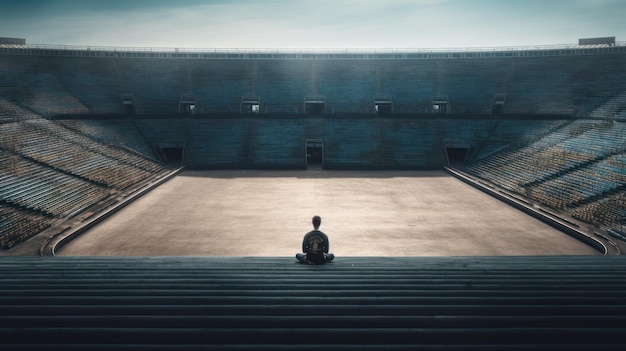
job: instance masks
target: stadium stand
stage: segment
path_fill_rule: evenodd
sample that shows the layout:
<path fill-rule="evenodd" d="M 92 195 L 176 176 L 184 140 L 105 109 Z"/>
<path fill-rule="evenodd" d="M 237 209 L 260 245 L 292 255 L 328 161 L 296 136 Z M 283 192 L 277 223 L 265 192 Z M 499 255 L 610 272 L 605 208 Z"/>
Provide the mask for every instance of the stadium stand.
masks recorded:
<path fill-rule="evenodd" d="M 595 199 L 584 204 L 576 206 L 572 208 L 572 215 L 577 218 L 589 223 L 597 225 L 603 225 L 609 228 L 610 234 L 622 240 L 626 240 L 626 223 L 623 222 L 626 217 L 626 190 L 621 190 L 610 195 L 600 197 L 596 196 Z"/>
<path fill-rule="evenodd" d="M 38 162 L 46 164 L 57 169 L 91 181 L 95 183 L 121 190 L 149 176 L 151 171 L 159 170 L 159 165 L 144 158 L 131 156 L 121 150 L 100 145 L 95 145 L 91 139 L 80 136 L 45 120 L 32 120 L 22 123 L 4 124 L 2 130 L 6 137 L 4 142 L 10 149 Z"/>
<path fill-rule="evenodd" d="M 53 216 L 67 216 L 82 209 L 90 206 L 107 197 L 109 193 L 105 188 L 79 178 L 58 171 L 54 169 L 4 151 L 0 150 L 0 159 L 4 166 L 0 172 L 2 177 L 0 181 L 0 198 L 8 204 Z"/>
<path fill-rule="evenodd" d="M 130 147 L 141 144 L 136 134 L 126 132 L 118 136 L 111 147 L 42 117 L 3 99 L 0 103 L 0 115 L 5 116 L 0 124 L 0 214 L 3 223 L 0 232 L 1 249 L 9 249 L 39 233 L 61 218 L 71 218 L 120 191 L 139 183 L 159 174 L 163 169 L 161 163 L 142 155 L 140 150 L 147 150 L 146 146 L 131 151 Z M 135 140 L 124 150 L 122 139 Z"/>
<path fill-rule="evenodd" d="M 24 106 L 27 106 L 39 115 L 45 117 L 54 115 L 71 114 L 85 114 L 89 112 L 86 106 L 70 93 L 52 73 L 34 73 L 20 78 L 20 83 L 28 93 L 28 98 L 23 99 L 21 102 Z"/>
<path fill-rule="evenodd" d="M 515 150 L 507 150 L 465 166 L 465 170 L 490 182 L 552 208 L 568 210 L 578 218 L 611 228 L 624 221 L 623 210 L 623 201 L 626 169 L 624 161 L 626 154 L 626 123 L 600 120 L 575 120 L 525 147 Z M 623 215 L 602 220 L 603 216 L 597 216 L 592 222 L 590 214 L 598 215 L 598 211 L 593 211 L 594 205 L 583 206 L 587 203 L 603 204 L 604 212 Z M 610 201 L 611 197 L 618 201 Z M 601 198 L 607 200 L 598 202 Z"/>
<path fill-rule="evenodd" d="M 626 305 L 623 280 L 617 279 L 626 268 L 625 257 L 563 256 L 559 257 L 486 257 L 380 258 L 349 257 L 325 266 L 298 265 L 294 259 L 279 257 L 236 258 L 230 257 L 0 257 L 0 308 L 0 345 L 1 349 L 62 350 L 188 350 L 209 349 L 232 350 L 317 350 L 325 348 L 336 350 L 620 350 L 626 342 Z"/>
<path fill-rule="evenodd" d="M 36 212 L 14 207 L 8 205 L 0 204 L 0 249 L 9 249 L 22 242 L 50 226 L 52 222 L 51 218 Z"/>
<path fill-rule="evenodd" d="M 0 97 L 0 123 L 7 122 L 14 122 L 20 120 L 39 118 L 39 116 L 19 106 L 12 102 L 7 100 Z"/>
<path fill-rule="evenodd" d="M 109 120 L 98 120 L 86 119 L 82 120 L 72 119 L 59 120 L 58 124 L 88 137 L 107 146 L 120 147 L 137 152 L 145 157 L 151 158 L 153 160 L 158 161 L 158 157 L 155 153 L 154 149 L 147 143 L 140 131 L 132 121 L 115 119 Z"/>
<path fill-rule="evenodd" d="M 306 168 L 306 140 L 319 140 L 323 146 L 323 168 L 396 169 L 440 169 L 452 161 L 447 147 L 462 148 L 465 156 L 455 158 L 468 173 L 546 206 L 575 213 L 578 218 L 589 218 L 582 209 L 609 198 L 621 199 L 623 189 L 624 117 L 626 110 L 626 86 L 622 77 L 626 63 L 626 46 L 619 42 L 611 46 L 578 46 L 468 52 L 336 53 L 167 52 L 135 50 L 89 50 L 67 47 L 0 47 L 0 118 L 4 151 L 105 188 L 121 190 L 157 172 L 169 149 L 175 149 L 180 162 L 191 168 Z M 309 97 L 322 98 L 324 105 L 316 115 L 304 115 Z M 260 105 L 254 114 L 242 113 L 242 98 L 253 95 Z M 392 105 L 384 116 L 374 113 L 377 96 Z M 182 102 L 191 98 L 195 109 L 182 111 Z M 608 229 L 621 227 L 624 218 L 615 218 Z M 130 97 L 131 109 L 124 105 L 124 97 Z"/>

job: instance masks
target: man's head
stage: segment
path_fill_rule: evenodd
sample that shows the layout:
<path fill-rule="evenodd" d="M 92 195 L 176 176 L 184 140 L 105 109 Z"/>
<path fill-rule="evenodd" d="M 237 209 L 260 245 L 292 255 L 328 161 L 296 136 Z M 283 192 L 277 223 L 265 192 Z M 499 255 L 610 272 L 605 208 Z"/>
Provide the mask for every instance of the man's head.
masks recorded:
<path fill-rule="evenodd" d="M 316 230 L 319 229 L 319 228 L 321 224 L 321 217 L 316 215 L 312 218 L 312 222 L 313 226 Z"/>

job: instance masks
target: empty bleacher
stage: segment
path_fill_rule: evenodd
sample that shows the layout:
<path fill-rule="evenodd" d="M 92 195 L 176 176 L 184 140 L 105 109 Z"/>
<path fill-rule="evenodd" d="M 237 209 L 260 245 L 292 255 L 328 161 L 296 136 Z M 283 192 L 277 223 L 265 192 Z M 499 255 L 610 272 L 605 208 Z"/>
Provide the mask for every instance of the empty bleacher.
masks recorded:
<path fill-rule="evenodd" d="M 20 84 L 24 85 L 24 89 L 28 90 L 29 94 L 28 98 L 23 99 L 19 102 L 36 112 L 39 115 L 45 117 L 55 115 L 78 114 L 84 114 L 89 113 L 89 109 L 85 105 L 63 86 L 63 84 L 58 80 L 53 72 L 47 72 L 35 72 L 21 77 Z"/>
<path fill-rule="evenodd" d="M 68 216 L 94 204 L 110 195 L 109 190 L 101 186 L 42 165 L 0 149 L 0 163 L 4 166 L 0 170 L 0 201 L 51 216 Z"/>
<path fill-rule="evenodd" d="M 626 342 L 626 297 L 623 293 L 626 283 L 621 277 L 626 266 L 624 256 L 562 256 L 558 257 L 442 257 L 420 258 L 344 257 L 324 266 L 305 266 L 288 257 L 49 257 L 37 258 L 0 257 L 0 347 L 4 350 L 193 350 L 208 349 L 231 350 L 317 350 L 321 349 L 346 350 L 621 350 Z"/>
<path fill-rule="evenodd" d="M 586 202 L 599 196 L 612 193 L 622 187 L 626 184 L 626 154 L 614 155 L 609 157 L 565 173 L 556 178 L 545 181 L 527 188 L 530 197 L 550 206 L 556 208 L 566 209 Z"/>
<path fill-rule="evenodd" d="M 34 119 L 39 118 L 39 116 L 25 109 L 10 101 L 0 97 L 0 123 L 7 122 L 14 122 L 20 120 L 30 119 Z"/>
<path fill-rule="evenodd" d="M 0 206 L 0 214 L 3 229 L 0 233 L 3 249 L 9 248 L 47 228 L 55 220 L 72 217 L 108 198 L 116 193 L 156 176 L 164 169 L 162 165 L 135 152 L 99 143 L 82 134 L 77 133 L 54 122 L 37 117 L 0 122 Z"/>
<path fill-rule="evenodd" d="M 491 131 L 487 138 L 480 139 L 475 143 L 476 151 L 474 159 L 478 160 L 487 157 L 496 152 L 505 149 L 518 149 L 528 145 L 549 134 L 569 122 L 567 119 L 555 119 L 539 120 L 531 119 L 529 115 L 527 118 L 507 119 L 498 119 L 496 126 L 485 126 L 486 129 L 490 129 Z"/>
<path fill-rule="evenodd" d="M 49 72 L 54 73 L 59 82 L 68 92 L 72 96 L 88 109 L 90 114 L 120 114 L 124 112 L 120 98 L 120 94 L 126 93 L 125 85 L 128 78 L 131 74 L 125 74 L 117 70 L 115 62 L 109 59 L 97 59 L 67 58 L 63 60 L 33 58 L 27 58 L 34 67 L 45 67 Z M 31 72 L 23 72 L 27 77 Z"/>
<path fill-rule="evenodd" d="M 556 130 L 525 147 L 501 152 L 468 165 L 464 168 L 470 173 L 510 191 L 525 196 L 534 201 L 558 209 L 573 211 L 578 218 L 593 222 L 588 214 L 597 212 L 582 205 L 592 203 L 591 207 L 603 204 L 605 211 L 614 212 L 618 210 L 620 205 L 614 201 L 603 202 L 602 198 L 623 197 L 626 169 L 625 157 L 626 153 L 626 122 L 609 122 L 601 120 L 576 120 Z M 595 224 L 611 227 L 620 221 L 599 221 L 595 220 Z"/>
<path fill-rule="evenodd" d="M 22 242 L 50 226 L 53 221 L 50 217 L 34 211 L 30 211 L 25 209 L 4 204 L 0 200 L 0 250 L 9 249 Z M 0 184 L 1 187 L 5 184 Z"/>
<path fill-rule="evenodd" d="M 158 158 L 154 151 L 146 141 L 140 131 L 131 120 L 112 119 L 104 120 L 87 119 L 83 120 L 75 119 L 63 120 L 57 121 L 60 125 L 87 136 L 92 139 L 100 143 L 110 146 L 124 147 L 133 150 L 142 155 L 153 160 L 157 160 Z"/>
<path fill-rule="evenodd" d="M 510 150 L 473 164 L 468 165 L 467 169 L 492 181 L 496 181 L 508 190 L 523 192 L 525 186 L 552 177 L 560 172 L 568 171 L 603 156 L 617 152 L 625 146 L 618 141 L 625 131 L 623 122 L 607 127 L 603 121 L 591 120 L 577 120 L 520 149 Z"/>
<path fill-rule="evenodd" d="M 147 178 L 161 169 L 161 165 L 142 157 L 97 143 L 88 138 L 72 132 L 49 121 L 39 119 L 25 121 L 20 123 L 2 124 L 2 132 L 5 136 L 4 142 L 7 148 L 33 160 L 50 166 L 63 172 L 69 173 L 105 186 L 122 189 Z"/>
<path fill-rule="evenodd" d="M 622 190 L 611 195 L 598 198 L 591 202 L 576 206 L 571 209 L 573 217 L 591 223 L 598 225 L 604 225 L 616 231 L 617 234 L 621 235 L 620 239 L 626 239 L 626 190 Z"/>

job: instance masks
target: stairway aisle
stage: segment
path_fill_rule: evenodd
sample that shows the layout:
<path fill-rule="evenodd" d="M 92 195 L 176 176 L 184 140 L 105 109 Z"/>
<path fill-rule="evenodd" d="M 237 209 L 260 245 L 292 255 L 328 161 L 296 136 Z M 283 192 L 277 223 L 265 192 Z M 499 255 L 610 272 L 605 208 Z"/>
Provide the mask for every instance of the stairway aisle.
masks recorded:
<path fill-rule="evenodd" d="M 323 266 L 305 266 L 287 257 L 0 257 L 0 349 L 63 350 L 196 350 L 213 349 L 236 350 L 308 350 L 312 349 L 347 350 L 440 350 L 446 348 L 466 350 L 618 350 L 626 343 L 626 258 L 619 256 L 552 256 L 548 257 L 431 257 L 425 258 L 361 257 L 338 258 L 336 262 Z"/>

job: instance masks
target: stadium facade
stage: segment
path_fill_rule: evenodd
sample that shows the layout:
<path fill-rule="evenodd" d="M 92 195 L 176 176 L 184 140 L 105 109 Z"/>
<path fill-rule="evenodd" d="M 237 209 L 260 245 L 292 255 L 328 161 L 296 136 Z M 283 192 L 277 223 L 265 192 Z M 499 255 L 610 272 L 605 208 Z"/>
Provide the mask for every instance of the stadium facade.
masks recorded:
<path fill-rule="evenodd" d="M 429 50 L 291 50 L 210 50 L 86 47 L 31 45 L 13 40 L 0 45 L 0 152 L 3 178 L 1 198 L 4 248 L 12 247 L 60 218 L 76 216 L 119 192 L 165 172 L 167 163 L 201 169 L 305 169 L 312 166 L 328 169 L 440 169 L 449 166 L 532 201 L 566 213 L 622 239 L 626 233 L 626 43 L 513 48 Z M 76 192 L 66 197 L 58 196 L 67 188 Z"/>

